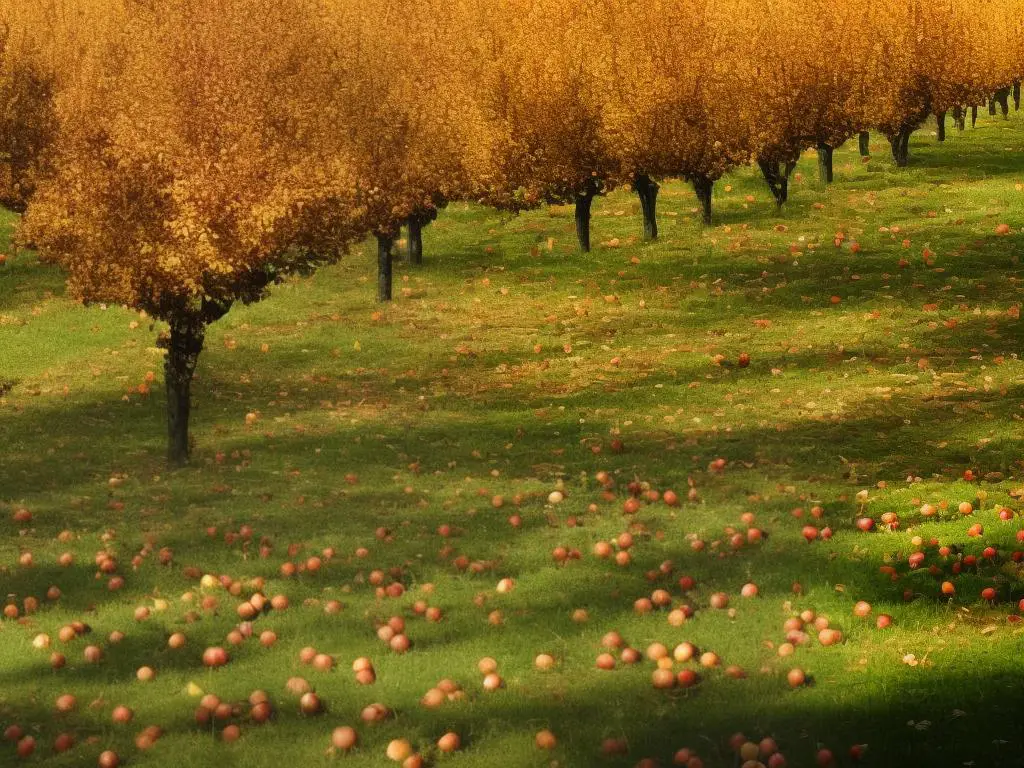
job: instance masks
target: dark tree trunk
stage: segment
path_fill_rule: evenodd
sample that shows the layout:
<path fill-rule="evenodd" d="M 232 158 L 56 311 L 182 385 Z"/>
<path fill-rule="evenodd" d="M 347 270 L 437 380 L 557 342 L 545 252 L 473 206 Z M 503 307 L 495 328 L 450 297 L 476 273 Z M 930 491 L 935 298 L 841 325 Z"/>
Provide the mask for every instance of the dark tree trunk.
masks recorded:
<path fill-rule="evenodd" d="M 995 96 L 993 95 L 988 98 L 988 111 L 990 116 L 996 116 L 996 103 Z"/>
<path fill-rule="evenodd" d="M 378 292 L 377 297 L 379 302 L 391 301 L 392 297 L 392 257 L 391 253 L 394 239 L 392 235 L 377 234 L 378 252 Z"/>
<path fill-rule="evenodd" d="M 995 100 L 999 107 L 1004 119 L 1008 119 L 1009 109 L 1009 101 L 1011 90 L 1010 86 L 999 89 L 995 94 Z"/>
<path fill-rule="evenodd" d="M 892 149 L 893 158 L 897 167 L 907 167 L 909 160 L 909 140 L 912 130 L 907 128 L 903 128 L 896 134 L 888 136 Z"/>
<path fill-rule="evenodd" d="M 946 112 L 942 111 L 935 114 L 937 125 L 937 140 L 940 142 L 944 142 L 946 138 Z"/>
<path fill-rule="evenodd" d="M 897 166 L 901 166 L 900 147 L 900 135 L 898 134 L 893 135 L 885 134 L 891 146 L 892 157 Z"/>
<path fill-rule="evenodd" d="M 978 105 L 972 105 L 971 110 L 971 120 L 972 128 L 975 128 L 977 120 L 978 114 Z"/>
<path fill-rule="evenodd" d="M 592 204 L 595 192 L 592 188 L 588 187 L 584 192 L 576 194 L 575 209 L 575 220 L 576 230 L 580 248 L 582 252 L 587 253 L 591 250 L 590 235 L 590 225 Z"/>
<path fill-rule="evenodd" d="M 966 111 L 964 107 L 958 105 L 953 108 L 952 113 L 954 123 L 958 131 L 962 131 L 965 129 Z"/>
<path fill-rule="evenodd" d="M 205 327 L 201 321 L 190 318 L 184 321 L 171 321 L 164 368 L 167 400 L 168 448 L 168 461 L 173 467 L 187 464 L 190 452 L 189 433 L 190 395 L 191 385 L 199 355 L 203 347 Z"/>
<path fill-rule="evenodd" d="M 788 201 L 788 179 L 796 163 L 786 163 L 784 167 L 776 161 L 770 161 L 763 159 L 758 159 L 758 165 L 779 209 Z"/>
<path fill-rule="evenodd" d="M 823 143 L 817 143 L 817 150 L 819 174 L 820 179 L 823 184 L 829 184 L 833 182 L 833 155 L 834 149 L 830 145 Z"/>
<path fill-rule="evenodd" d="M 862 157 L 870 157 L 870 133 L 867 131 L 860 131 L 858 138 L 859 152 Z"/>
<path fill-rule="evenodd" d="M 691 182 L 702 209 L 702 220 L 705 225 L 710 225 L 712 222 L 712 194 L 714 181 L 705 176 L 694 176 Z"/>
<path fill-rule="evenodd" d="M 408 234 L 407 245 L 407 261 L 412 264 L 417 265 L 421 265 L 423 252 L 422 237 L 422 229 L 425 224 L 424 218 L 415 211 L 409 217 L 407 221 Z"/>
<path fill-rule="evenodd" d="M 1013 83 L 1012 90 L 1012 99 L 1013 97 L 1015 111 L 1020 111 L 1021 93 L 1021 81 L 1018 80 Z"/>
<path fill-rule="evenodd" d="M 656 240 L 658 236 L 656 213 L 656 204 L 658 192 L 661 187 L 648 176 L 640 174 L 634 179 L 633 186 L 640 200 L 643 217 L 644 236 L 646 240 Z"/>

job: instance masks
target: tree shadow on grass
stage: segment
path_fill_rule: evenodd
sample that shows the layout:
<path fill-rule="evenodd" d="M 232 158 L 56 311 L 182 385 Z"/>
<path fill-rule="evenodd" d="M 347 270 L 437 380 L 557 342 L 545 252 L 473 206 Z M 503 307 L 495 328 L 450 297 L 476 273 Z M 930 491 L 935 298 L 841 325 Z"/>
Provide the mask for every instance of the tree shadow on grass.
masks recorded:
<path fill-rule="evenodd" d="M 127 491 L 139 484 L 131 478 L 126 490 L 109 490 L 105 481 L 122 462 L 121 445 L 142 445 L 130 461 L 139 478 L 163 474 L 165 468 L 159 447 L 162 424 L 159 399 L 134 409 L 89 402 L 34 407 L 3 423 L 10 449 L 4 459 L 2 488 L 9 503 L 43 494 L 69 493 L 90 499 L 79 508 L 58 510 L 35 523 L 46 534 L 147 515 L 146 508 L 165 506 L 217 507 L 220 499 L 231 499 L 239 487 L 279 496 L 297 495 L 331 466 L 361 467 L 372 475 L 407 470 L 407 465 L 425 459 L 424 471 L 444 470 L 431 446 L 466 444 L 496 446 L 512 442 L 510 457 L 519 464 L 530 455 L 544 457 L 567 451 L 556 463 L 574 466 L 647 464 L 654 475 L 665 473 L 664 440 L 693 440 L 703 460 L 721 456 L 783 460 L 796 450 L 807 474 L 835 470 L 838 455 L 885 472 L 911 468 L 922 476 L 974 460 L 1004 473 L 1011 470 L 1016 441 L 988 441 L 983 449 L 968 451 L 956 441 L 941 449 L 938 444 L 947 440 L 952 415 L 961 431 L 1017 418 L 1020 386 L 986 392 L 966 386 L 925 393 L 893 391 L 889 400 L 867 403 L 873 414 L 853 413 L 825 420 L 804 420 L 799 413 L 788 414 L 777 426 L 736 428 L 728 432 L 693 426 L 667 428 L 655 441 L 630 434 L 628 455 L 587 459 L 580 451 L 580 439 L 607 433 L 619 408 L 635 409 L 643 396 L 634 388 L 641 380 L 619 380 L 611 373 L 606 381 L 570 390 L 554 401 L 567 406 L 564 412 L 549 409 L 543 419 L 517 427 L 523 407 L 548 408 L 551 394 L 536 395 L 535 380 L 522 381 L 527 390 L 479 390 L 473 410 L 456 412 L 457 392 L 417 420 L 413 413 L 368 427 L 338 419 L 315 425 L 309 434 L 280 429 L 271 440 L 258 430 L 211 439 L 203 416 L 207 393 L 197 387 L 196 433 L 200 444 L 195 467 L 175 474 L 176 487 L 165 494 L 152 490 L 149 498 Z M 844 360 L 805 352 L 757 362 L 747 371 L 721 370 L 708 385 L 749 386 L 773 380 L 770 368 L 786 366 L 842 372 Z M 969 322 L 937 338 L 936 331 L 924 339 L 940 346 L 912 348 L 910 356 L 924 355 L 940 374 L 958 361 L 945 353 L 975 340 L 977 328 Z M 688 380 L 704 380 L 705 371 L 715 371 L 699 360 L 690 369 L 679 367 L 641 379 L 655 404 L 656 383 L 685 392 Z M 209 464 L 214 446 L 228 454 L 251 450 L 253 465 L 239 476 L 230 457 L 221 469 Z M 49 446 L 43 441 L 58 423 L 65 452 L 79 456 L 75 461 L 41 460 Z M 374 489 L 374 497 L 386 507 L 403 504 L 402 491 Z M 915 362 L 893 366 L 890 371 L 930 380 L 931 372 L 919 370 Z M 300 458 L 315 474 L 310 479 L 281 472 Z M 587 425 L 571 427 L 576 413 L 599 410 L 610 414 L 606 419 L 590 416 Z M 413 392 L 433 379 L 429 369 L 406 383 Z M 1018 336 L 1020 322 L 1007 320 L 1003 338 Z M 230 406 L 240 421 L 248 406 L 242 402 Z M 369 376 L 363 381 L 382 385 L 379 395 L 387 396 L 387 384 Z M 109 427 L 95 429 L 89 420 L 101 416 Z M 869 358 L 886 350 L 868 348 L 857 352 Z M 221 387 L 215 373 L 201 387 Z M 257 402 L 270 394 L 254 390 L 250 397 Z M 109 501 L 126 502 L 124 508 L 110 509 Z M 340 475 L 333 486 L 344 488 Z"/>

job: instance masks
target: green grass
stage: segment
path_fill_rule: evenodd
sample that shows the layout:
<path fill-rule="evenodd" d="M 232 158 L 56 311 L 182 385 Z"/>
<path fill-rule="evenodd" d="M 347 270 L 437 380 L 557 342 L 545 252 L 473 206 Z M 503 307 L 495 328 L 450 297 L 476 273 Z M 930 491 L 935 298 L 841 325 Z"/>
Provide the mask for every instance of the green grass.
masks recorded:
<path fill-rule="evenodd" d="M 426 265 L 397 268 L 394 304 L 374 305 L 373 248 L 364 245 L 335 268 L 277 287 L 267 302 L 235 310 L 210 330 L 194 389 L 194 465 L 173 473 L 165 468 L 161 360 L 150 321 L 121 308 L 83 308 L 64 298 L 61 274 L 20 253 L 0 271 L 0 474 L 0 591 L 14 603 L 36 595 L 43 607 L 22 622 L 0 620 L 0 727 L 17 722 L 40 739 L 32 764 L 93 765 L 101 749 L 115 749 L 130 765 L 383 765 L 389 739 L 407 737 L 439 766 L 630 766 L 649 756 L 668 766 L 676 749 L 689 745 L 711 766 L 732 766 L 729 735 L 775 736 L 792 766 L 811 766 L 820 744 L 845 757 L 851 744 L 869 743 L 864 765 L 1021 765 L 1022 627 L 1008 621 L 1024 591 L 1011 555 L 1022 523 L 997 519 L 996 504 L 1016 509 L 1022 469 L 1021 252 L 1024 120 L 982 118 L 977 127 L 938 145 L 927 130 L 915 135 L 911 168 L 895 169 L 880 138 L 862 165 L 854 141 L 836 154 L 836 184 L 820 188 L 812 155 L 801 162 L 789 206 L 778 215 L 760 178 L 745 168 L 717 185 L 715 227 L 701 229 L 689 187 L 668 183 L 659 198 L 661 241 L 641 243 L 638 200 L 623 190 L 596 202 L 591 255 L 576 253 L 569 208 L 513 217 L 456 203 L 425 231 Z M 280 637 L 272 650 L 247 640 L 223 670 L 206 671 L 199 657 L 236 625 L 235 600 L 220 589 L 214 614 L 180 600 L 183 593 L 207 594 L 187 569 L 245 580 L 258 576 L 292 605 L 255 621 Z M 711 670 L 688 692 L 653 690 L 650 662 L 605 673 L 593 668 L 603 634 L 612 628 L 638 649 L 688 640 L 747 670 L 741 681 Z M 271 725 L 242 724 L 242 740 L 230 745 L 195 724 L 188 683 L 238 702 L 258 687 L 269 691 L 278 715 Z M 804 608 L 826 615 L 845 633 L 842 645 L 800 647 L 791 660 L 776 656 L 785 618 Z M 986 544 L 1000 549 L 998 562 L 951 577 L 951 561 L 926 548 L 942 577 L 906 567 L 914 534 L 979 555 Z M 626 484 L 634 479 L 699 497 L 674 509 L 656 502 L 625 519 Z M 671 627 L 662 611 L 637 617 L 632 603 L 660 586 L 698 610 L 682 628 Z M 306 557 L 330 545 L 338 554 L 320 572 L 287 579 L 278 574 L 292 544 Z M 853 528 L 858 490 L 870 489 L 869 514 L 899 513 L 900 530 L 865 534 Z M 284 684 L 293 674 L 306 677 L 326 702 L 327 714 L 303 719 Z M 375 637 L 376 621 L 405 614 L 413 650 L 394 655 Z M 595 558 L 591 549 L 629 528 L 637 540 L 629 568 Z M 749 511 L 769 535 L 763 544 L 728 553 L 728 532 Z M 111 593 L 93 563 L 107 531 L 127 586 Z M 466 701 L 424 710 L 419 698 L 444 676 L 464 685 Z M 400 568 L 406 596 L 378 601 L 366 577 L 372 569 Z M 327 756 L 332 727 L 357 725 L 362 745 L 348 756 Z M 816 502 L 835 537 L 806 545 L 799 534 Z M 476 664 L 485 655 L 497 659 L 507 687 L 485 694 Z M 335 672 L 316 672 L 296 659 L 307 644 L 337 657 Z M 363 654 L 373 659 L 379 680 L 371 687 L 356 686 L 349 664 Z M 885 632 L 850 612 L 862 598 L 895 620 Z M 57 672 L 31 640 L 47 631 L 69 664 Z M 130 561 L 146 543 L 174 550 L 174 565 Z M 376 700 L 394 709 L 393 720 L 363 726 L 358 712 Z M 452 728 L 466 745 L 454 756 L 436 755 L 432 744 Z M 149 723 L 166 729 L 153 750 L 137 751 L 132 740 Z M 64 645 L 56 632 L 73 619 L 89 623 L 93 634 Z M 421 598 L 444 609 L 440 624 L 413 617 L 411 604 Z M 604 759 L 598 749 L 606 736 L 628 739 L 629 756 Z M 137 624 L 132 611 L 161 596 L 171 608 Z M 814 676 L 813 685 L 789 691 L 784 674 L 794 665 Z M 78 696 L 78 711 L 56 717 L 53 700 L 66 691 Z M 551 754 L 535 749 L 532 736 L 546 727 L 560 738 Z M 595 472 L 614 473 L 616 500 L 602 501 Z M 579 548 L 583 558 L 559 567 L 550 553 L 558 545 Z M 69 754 L 53 755 L 52 739 L 65 730 L 80 742 Z M 113 726 L 109 712 L 119 703 L 136 710 L 131 726 Z M 223 540 L 245 523 L 256 530 L 251 548 Z M 951 506 L 932 523 L 916 514 L 921 501 Z M 485 565 L 482 574 L 460 573 L 451 562 L 459 554 Z M 728 592 L 735 616 L 707 607 L 714 591 Z M 540 651 L 556 655 L 557 669 L 539 673 L 531 662 Z M 967 521 L 953 511 L 982 494 L 984 507 Z M 99 666 L 81 660 L 87 641 L 106 649 Z M 189 636 L 184 650 L 167 650 L 166 636 L 179 629 Z M 154 683 L 137 683 L 134 670 L 147 663 L 158 671 Z M 506 521 L 517 493 L 524 526 L 516 531 Z M 35 516 L 25 531 L 10 518 L 23 505 Z M 0 765 L 17 764 L 13 745 L 0 743 Z M 651 582 L 644 576 L 668 559 L 675 570 Z M 494 585 L 506 575 L 517 580 L 512 594 L 497 594 Z M 326 616 L 319 602 L 342 599 L 344 613 Z M 685 573 L 699 585 L 685 598 L 675 583 Z M 546 498 L 561 482 L 568 498 L 552 508 Z M 747 581 L 760 585 L 756 600 L 738 596 Z M 148 396 L 137 391 L 150 370 L 158 375 Z M 1000 595 L 993 607 L 978 597 L 991 584 Z M 939 593 L 945 577 L 957 584 L 953 600 Z M 56 604 L 43 598 L 50 584 L 64 592 Z M 258 557 L 258 538 L 272 542 L 272 555 Z M 56 565 L 62 551 L 74 552 L 74 566 Z M 23 551 L 34 553 L 34 568 L 17 564 Z M 127 633 L 119 646 L 106 641 L 115 628 Z M 982 538 L 966 535 L 972 522 L 985 525 Z M 456 530 L 447 542 L 436 531 L 446 522 Z M 503 611 L 503 626 L 487 623 L 492 610 Z"/>

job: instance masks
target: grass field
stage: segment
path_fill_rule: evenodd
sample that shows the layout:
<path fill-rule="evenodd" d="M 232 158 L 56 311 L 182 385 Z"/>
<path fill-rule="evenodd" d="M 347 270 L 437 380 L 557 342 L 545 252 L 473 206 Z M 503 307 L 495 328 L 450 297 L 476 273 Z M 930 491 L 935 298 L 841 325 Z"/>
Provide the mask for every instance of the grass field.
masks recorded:
<path fill-rule="evenodd" d="M 824 190 L 808 155 L 782 215 L 753 171 L 740 170 L 716 186 L 716 226 L 701 229 L 689 186 L 667 183 L 659 198 L 661 241 L 644 244 L 636 197 L 623 190 L 594 202 L 593 253 L 577 254 L 569 207 L 510 216 L 455 203 L 425 233 L 426 265 L 397 267 L 394 304 L 374 304 L 374 250 L 367 244 L 335 267 L 276 288 L 265 303 L 236 309 L 210 330 L 194 388 L 194 465 L 166 471 L 161 359 L 151 321 L 116 306 L 83 308 L 64 298 L 61 274 L 23 253 L 0 265 L 0 591 L 21 608 L 30 595 L 42 603 L 34 615 L 0 621 L 0 728 L 16 723 L 39 741 L 27 764 L 90 765 L 108 748 L 131 766 L 385 765 L 388 741 L 406 737 L 432 764 L 458 766 L 631 766 L 647 756 L 669 766 L 677 749 L 689 746 L 710 766 L 738 766 L 729 735 L 774 736 L 791 766 L 812 766 L 822 746 L 848 766 L 850 745 L 867 744 L 863 766 L 1024 766 L 1024 625 L 1015 623 L 1024 589 L 1013 554 L 1022 519 L 999 520 L 998 507 L 1020 510 L 1024 373 L 1021 344 L 1024 119 L 982 116 L 977 127 L 937 145 L 930 128 L 914 135 L 911 168 L 895 169 L 879 136 L 865 165 L 852 142 L 836 153 L 836 184 Z M 701 675 L 691 689 L 655 690 L 652 661 L 597 670 L 602 635 L 614 628 L 636 649 L 689 642 L 723 660 L 717 670 L 676 663 Z M 248 638 L 219 670 L 202 667 L 202 649 L 224 643 L 256 576 L 291 606 L 256 618 L 254 629 L 278 634 L 273 648 Z M 255 688 L 268 692 L 277 716 L 268 724 L 251 725 L 242 707 L 240 740 L 224 744 L 218 726 L 196 725 L 197 689 L 240 704 Z M 829 617 L 843 641 L 825 648 L 816 639 L 781 659 L 785 620 L 805 609 Z M 696 613 L 678 628 L 661 609 L 640 616 L 633 603 L 661 587 Z M 679 507 L 644 501 L 632 517 L 622 514 L 631 480 L 680 495 Z M 322 698 L 326 713 L 304 718 L 285 681 L 303 676 Z M 412 650 L 395 654 L 375 634 L 381 620 L 404 615 Z M 626 567 L 593 555 L 593 546 L 629 530 L 635 541 Z M 466 698 L 428 710 L 419 699 L 443 677 L 461 683 Z M 375 568 L 399 576 L 405 595 L 380 599 L 369 581 Z M 361 744 L 348 754 L 331 754 L 331 731 L 338 725 L 356 726 Z M 337 552 L 319 571 L 281 576 L 282 562 L 302 563 L 328 546 Z M 111 591 L 94 558 L 103 547 L 115 555 L 125 587 Z M 334 671 L 317 671 L 297 659 L 305 645 L 336 657 Z M 200 584 L 199 574 L 226 575 L 244 585 L 241 598 Z M 477 661 L 496 659 L 505 687 L 486 693 Z M 731 549 L 731 532 L 747 532 L 750 512 L 765 541 Z M 391 708 L 392 719 L 363 725 L 359 712 L 373 701 Z M 358 686 L 350 663 L 371 657 L 378 681 Z M 439 755 L 434 742 L 449 729 L 461 734 L 462 750 Z M 152 748 L 139 751 L 134 738 L 148 724 L 165 730 Z M 443 620 L 430 623 L 411 609 L 417 599 L 442 609 Z M 92 632 L 64 644 L 57 632 L 77 619 Z M 875 532 L 856 530 L 862 489 Z M 601 756 L 605 738 L 625 739 L 627 755 Z M 807 523 L 833 530 L 831 540 L 803 541 Z M 52 741 L 62 731 L 75 735 L 76 747 L 55 755 Z M 911 570 L 912 537 L 924 538 L 925 564 Z M 78 697 L 75 711 L 55 715 L 55 700 L 66 692 Z M 0 765 L 19 764 L 14 743 L 0 742 Z M 785 674 L 803 668 L 812 683 L 790 690 Z M 551 752 L 533 744 L 541 728 L 559 739 Z M 128 726 L 110 720 L 117 704 L 136 712 Z M 594 475 L 603 469 L 616 481 L 609 500 Z M 731 611 L 708 607 L 714 592 L 728 593 Z M 582 553 L 562 565 L 552 555 L 559 545 Z M 82 659 L 90 642 L 104 649 L 100 664 Z M 542 651 L 557 659 L 548 672 L 533 667 Z M 899 515 L 898 531 L 880 530 L 886 512 Z M 953 576 L 959 553 L 980 560 Z M 250 544 L 231 536 L 245 524 L 255 531 Z M 860 599 L 874 607 L 867 619 L 851 612 Z M 166 639 L 180 630 L 188 643 L 172 651 Z M 51 670 L 51 652 L 66 653 L 67 666 Z M 157 671 L 152 683 L 135 679 L 144 664 Z M 32 647 L 38 632 L 52 636 L 50 649 Z M 930 520 L 918 512 L 925 502 L 941 507 Z M 894 617 L 888 630 L 874 626 L 880 612 Z M 746 678 L 726 677 L 726 665 L 740 665 Z M 333 598 L 345 606 L 336 616 L 323 611 Z M 685 574 L 697 582 L 687 594 L 677 582 Z M 739 596 L 750 581 L 760 596 Z"/>

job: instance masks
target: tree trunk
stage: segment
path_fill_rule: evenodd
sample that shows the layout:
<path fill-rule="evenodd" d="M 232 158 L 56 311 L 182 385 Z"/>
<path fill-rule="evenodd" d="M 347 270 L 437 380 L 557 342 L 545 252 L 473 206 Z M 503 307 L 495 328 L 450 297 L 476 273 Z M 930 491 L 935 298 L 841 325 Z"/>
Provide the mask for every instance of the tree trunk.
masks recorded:
<path fill-rule="evenodd" d="M 582 252 L 587 253 L 591 250 L 590 235 L 590 230 L 591 210 L 594 193 L 593 189 L 589 187 L 584 192 L 576 194 L 575 211 L 575 218 L 576 230 L 580 248 Z"/>
<path fill-rule="evenodd" d="M 710 225 L 712 222 L 712 194 L 714 181 L 704 176 L 694 176 L 691 182 L 702 209 L 702 220 L 705 225 Z"/>
<path fill-rule="evenodd" d="M 1009 109 L 1009 100 L 1011 91 L 1011 87 L 1008 86 L 997 90 L 995 94 L 995 100 L 999 107 L 1004 119 L 1008 119 Z"/>
<path fill-rule="evenodd" d="M 169 465 L 180 466 L 187 464 L 190 452 L 189 433 L 190 399 L 191 384 L 199 355 L 203 347 L 205 327 L 200 321 L 191 318 L 181 321 L 171 321 L 164 368 L 167 400 L 168 448 L 167 454 Z"/>
<path fill-rule="evenodd" d="M 407 245 L 407 261 L 412 264 L 421 266 L 422 262 L 423 247 L 422 242 L 422 229 L 425 223 L 422 217 L 417 212 L 413 212 L 409 217 L 407 221 L 408 234 Z"/>
<path fill-rule="evenodd" d="M 648 240 L 657 240 L 658 232 L 656 216 L 656 202 L 660 186 L 646 175 L 638 174 L 634 180 L 633 186 L 640 200 L 643 216 L 644 238 Z"/>
<path fill-rule="evenodd" d="M 887 134 L 887 138 L 891 146 L 892 157 L 897 167 L 901 167 L 900 134 L 890 135 Z"/>
<path fill-rule="evenodd" d="M 972 105 L 971 110 L 971 120 L 972 128 L 976 127 L 977 118 L 978 114 L 978 105 Z"/>
<path fill-rule="evenodd" d="M 785 171 L 780 167 L 780 163 L 759 158 L 757 163 L 779 209 L 788 201 L 788 179 L 794 164 L 789 162 L 785 166 Z"/>
<path fill-rule="evenodd" d="M 893 158 L 897 167 L 907 167 L 909 160 L 909 140 L 912 130 L 907 128 L 902 128 L 896 134 L 887 136 L 891 145 Z"/>
<path fill-rule="evenodd" d="M 936 112 L 937 132 L 937 140 L 940 142 L 944 142 L 946 138 L 946 111 Z"/>
<path fill-rule="evenodd" d="M 1021 93 L 1021 81 L 1018 80 L 1013 83 L 1012 92 L 1012 99 L 1013 97 L 1015 111 L 1020 111 Z"/>
<path fill-rule="evenodd" d="M 861 131 L 858 136 L 859 150 L 861 157 L 870 157 L 870 133 L 867 131 Z"/>
<path fill-rule="evenodd" d="M 963 131 L 965 128 L 966 113 L 964 107 L 958 105 L 953 108 L 952 113 L 954 123 L 958 131 Z"/>
<path fill-rule="evenodd" d="M 824 184 L 829 184 L 833 182 L 833 155 L 834 149 L 830 145 L 823 143 L 817 143 L 817 150 L 819 173 L 820 180 Z"/>
<path fill-rule="evenodd" d="M 377 234 L 378 252 L 378 292 L 377 297 L 379 302 L 391 301 L 392 297 L 392 259 L 391 252 L 394 238 L 390 235 Z"/>
<path fill-rule="evenodd" d="M 990 116 L 996 116 L 996 102 L 994 94 L 988 98 L 988 111 Z"/>

